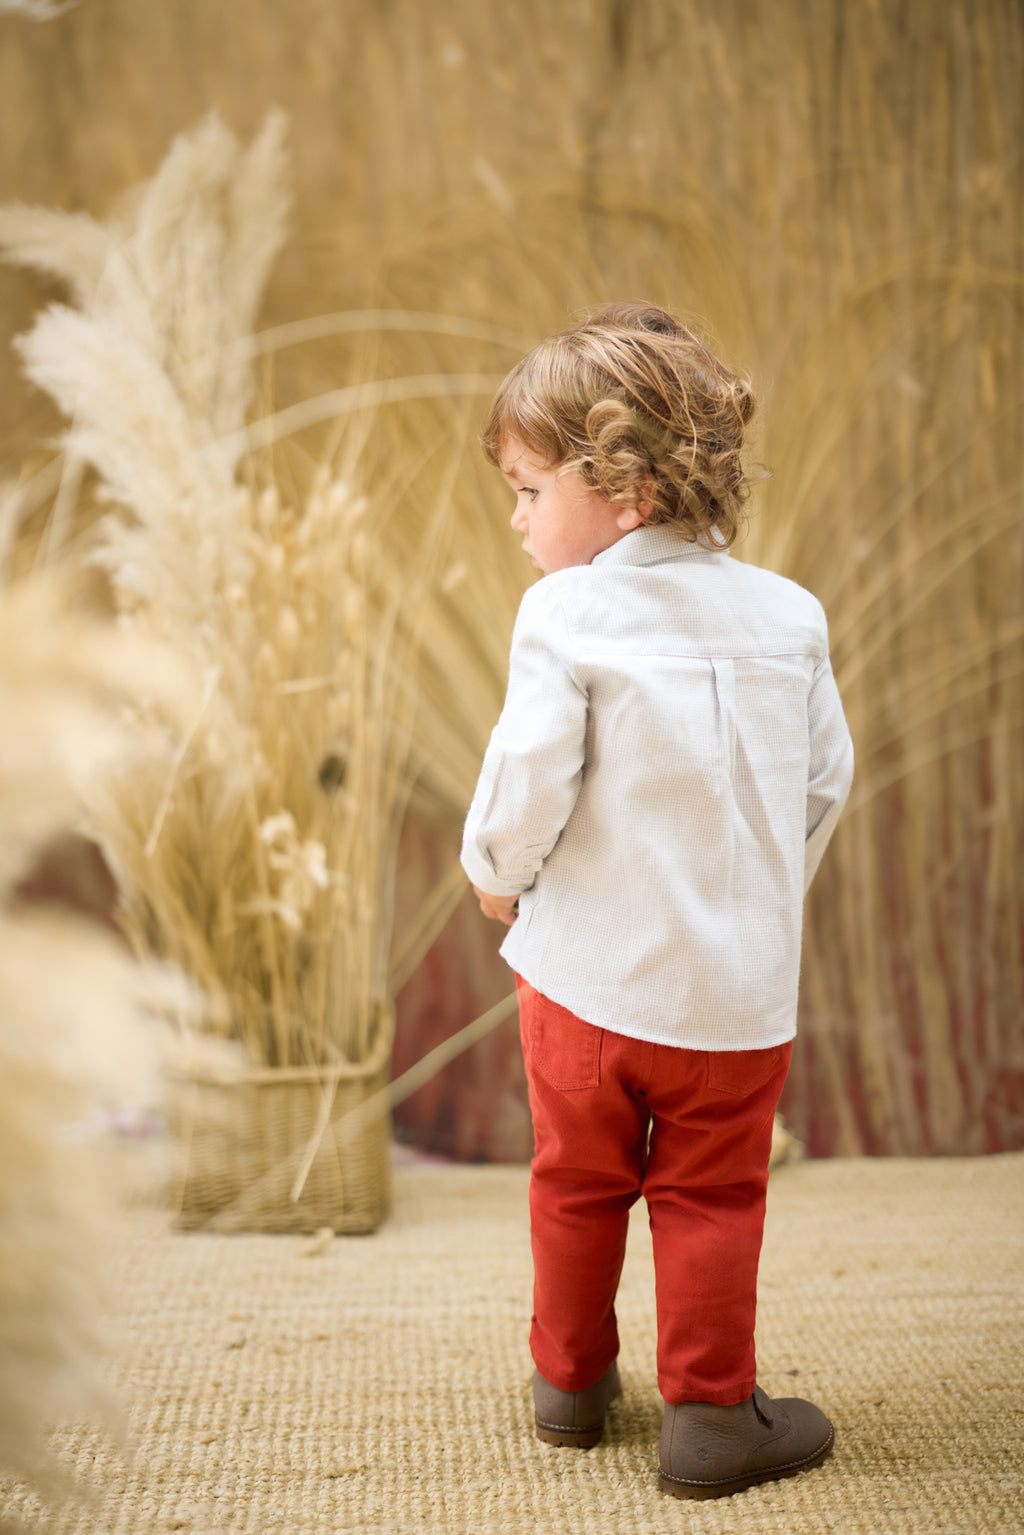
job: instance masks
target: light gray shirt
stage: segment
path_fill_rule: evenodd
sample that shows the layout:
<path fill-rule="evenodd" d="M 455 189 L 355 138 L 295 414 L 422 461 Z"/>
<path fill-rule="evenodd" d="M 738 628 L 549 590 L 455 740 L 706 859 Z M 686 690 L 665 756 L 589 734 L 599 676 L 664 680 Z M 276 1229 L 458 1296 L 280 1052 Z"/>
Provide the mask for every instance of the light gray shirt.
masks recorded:
<path fill-rule="evenodd" d="M 534 988 L 593 1024 L 633 1037 L 701 1050 L 764 1048 L 795 1034 L 803 899 L 850 789 L 854 754 L 829 660 L 825 613 L 811 593 L 776 574 L 690 544 L 668 527 L 644 527 L 625 536 L 590 564 L 557 571 L 525 592 L 514 628 L 506 702 L 490 740 L 465 827 L 461 862 L 474 884 L 491 894 L 520 894 L 519 914 L 500 951 Z"/>

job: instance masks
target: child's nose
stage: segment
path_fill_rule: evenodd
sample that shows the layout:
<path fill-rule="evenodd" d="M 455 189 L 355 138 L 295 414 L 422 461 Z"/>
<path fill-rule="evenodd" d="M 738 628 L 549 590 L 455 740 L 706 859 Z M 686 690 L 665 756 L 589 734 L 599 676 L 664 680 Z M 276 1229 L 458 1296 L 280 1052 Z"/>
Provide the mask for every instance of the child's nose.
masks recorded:
<path fill-rule="evenodd" d="M 512 514 L 510 521 L 510 525 L 514 531 L 519 532 L 524 531 L 527 525 L 527 522 L 523 508 L 517 503 Z"/>

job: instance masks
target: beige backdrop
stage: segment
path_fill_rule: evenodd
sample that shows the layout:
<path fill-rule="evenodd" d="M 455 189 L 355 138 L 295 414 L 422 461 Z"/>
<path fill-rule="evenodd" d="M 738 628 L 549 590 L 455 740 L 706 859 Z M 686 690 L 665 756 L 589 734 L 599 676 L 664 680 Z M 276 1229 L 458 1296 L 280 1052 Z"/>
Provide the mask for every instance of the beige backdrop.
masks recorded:
<path fill-rule="evenodd" d="M 477 318 L 530 338 L 560 324 L 569 308 L 610 295 L 645 296 L 703 313 L 733 362 L 749 368 L 766 404 L 758 454 L 772 467 L 745 552 L 809 584 L 829 608 L 835 661 L 859 752 L 855 797 L 810 901 L 801 1040 L 786 1101 L 791 1122 L 816 1151 L 971 1152 L 1024 1145 L 1024 1041 L 1021 1028 L 1021 624 L 1022 188 L 1024 17 L 1011 0 L 518 0 L 287 0 L 86 0 L 49 23 L 0 14 L 0 197 L 99 212 L 158 163 L 173 136 L 214 107 L 246 138 L 274 103 L 291 114 L 295 193 L 294 230 L 267 295 L 268 322 L 363 306 L 402 306 Z M 506 1030 L 405 1116 L 423 1138 L 454 1143 L 463 1155 L 516 1155 L 526 1144 L 512 1030 Z M 506 986 L 487 932 L 465 911 L 405 1000 L 401 1049 L 406 1059 Z M 7 342 L 54 289 L 35 277 L 0 268 L 0 355 L 4 372 L 0 462 L 17 474 L 56 418 L 17 381 Z M 353 364 L 355 342 L 335 339 L 278 353 L 269 385 L 282 403 L 329 387 Z M 383 337 L 370 359 L 375 372 L 478 366 L 457 341 Z M 450 844 L 458 814 L 452 805 L 430 848 L 410 852 L 411 881 Z"/>

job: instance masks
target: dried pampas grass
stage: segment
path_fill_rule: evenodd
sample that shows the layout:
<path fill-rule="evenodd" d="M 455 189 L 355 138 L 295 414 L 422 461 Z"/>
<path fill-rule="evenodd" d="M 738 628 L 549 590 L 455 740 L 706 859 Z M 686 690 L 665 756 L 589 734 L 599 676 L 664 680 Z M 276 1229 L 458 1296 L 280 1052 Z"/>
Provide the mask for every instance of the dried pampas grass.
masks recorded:
<path fill-rule="evenodd" d="M 208 1025 L 242 1040 L 258 1066 L 319 1068 L 365 1060 L 385 1023 L 396 839 L 411 785 L 412 723 L 418 698 L 411 678 L 447 506 L 440 494 L 421 511 L 419 527 L 399 542 L 387 536 L 403 468 L 369 463 L 366 412 L 315 465 L 248 450 L 261 425 L 244 426 L 253 388 L 251 331 L 267 269 L 281 241 L 287 204 L 280 116 L 274 114 L 246 148 L 214 117 L 177 140 L 156 175 L 105 226 L 22 208 L 0 212 L 0 240 L 11 259 L 43 266 L 69 280 L 80 307 L 50 306 L 19 344 L 28 374 L 68 416 L 67 461 L 89 464 L 108 508 L 94 530 L 90 559 L 104 570 L 123 628 L 145 640 L 164 642 L 188 663 L 196 680 L 190 722 L 178 747 L 120 775 L 94 810 L 95 824 L 124 881 L 124 925 L 138 951 L 177 960 L 213 999 Z"/>
<path fill-rule="evenodd" d="M 129 644 L 110 627 L 77 611 L 73 584 L 66 578 L 26 581 L 0 590 L 0 713 L 5 725 L 0 737 L 0 891 L 10 891 L 37 851 L 57 833 L 86 816 L 89 798 L 105 775 L 122 768 L 135 736 L 125 713 L 143 687 L 168 728 L 184 701 L 182 680 L 175 665 L 156 646 Z"/>
<path fill-rule="evenodd" d="M 117 1217 L 116 1184 L 98 1143 L 101 1109 L 157 1101 L 158 1039 L 141 1018 L 149 987 L 143 973 L 114 941 L 71 917 L 0 913 L 0 1135 L 0 1223 L 4 1236 L 0 1283 L 0 1473 L 46 1478 L 46 1428 L 56 1420 L 99 1419 L 110 1424 L 113 1399 L 97 1365 L 108 1349 L 100 1323 L 108 1300 L 103 1268 L 103 1245 Z"/>
<path fill-rule="evenodd" d="M 241 425 L 254 390 L 248 343 L 268 272 L 284 240 L 289 204 L 285 172 L 283 114 L 271 112 L 254 142 L 245 149 L 214 113 L 193 132 L 177 139 L 153 179 L 127 197 L 104 224 L 84 214 L 20 205 L 0 209 L 0 242 L 9 260 L 34 267 L 68 283 L 79 311 L 110 329 L 102 332 L 109 342 L 115 335 L 153 388 L 159 369 L 198 436 L 224 436 Z M 56 356 L 51 384 L 64 412 L 74 418 L 79 402 L 89 415 L 88 398 L 79 396 L 76 370 L 63 374 Z M 90 440 L 102 451 L 116 441 L 117 422 L 109 422 L 110 441 L 102 433 Z M 153 439 L 143 436 L 136 445 L 144 464 Z M 97 466 L 116 485 L 108 459 Z M 139 406 L 156 403 L 148 393 Z"/>
<path fill-rule="evenodd" d="M 19 14 L 36 21 L 45 21 L 54 19 L 75 6 L 78 0 L 0 0 L 0 12 Z"/>
<path fill-rule="evenodd" d="M 0 1223 L 3 1234 L 0 1292 L 0 1474 L 19 1476 L 51 1489 L 61 1481 L 47 1455 L 46 1428 L 69 1415 L 112 1422 L 113 1400 L 99 1370 L 105 1290 L 102 1249 L 116 1210 L 117 1183 L 99 1152 L 103 1110 L 158 1101 L 158 1064 L 166 1036 L 155 1014 L 192 1007 L 187 992 L 168 976 L 140 968 L 114 938 L 82 920 L 19 904 L 13 891 L 41 850 L 59 833 L 82 823 L 101 779 L 132 750 L 134 731 L 126 714 L 144 674 L 149 697 L 173 701 L 173 683 L 161 690 L 158 679 L 174 675 L 151 650 L 145 656 L 105 624 L 77 608 L 69 581 L 49 578 L 0 589 L 0 912 Z"/>

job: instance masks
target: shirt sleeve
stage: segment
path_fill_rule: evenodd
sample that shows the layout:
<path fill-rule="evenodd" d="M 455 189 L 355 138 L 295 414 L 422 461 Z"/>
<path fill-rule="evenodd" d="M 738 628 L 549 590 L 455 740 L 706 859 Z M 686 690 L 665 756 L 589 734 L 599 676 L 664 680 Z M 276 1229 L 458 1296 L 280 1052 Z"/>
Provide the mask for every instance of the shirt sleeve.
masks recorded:
<path fill-rule="evenodd" d="M 574 678 L 569 633 L 562 607 L 544 580 L 526 591 L 517 617 L 510 655 L 508 688 L 503 709 L 488 746 L 464 830 L 461 860 L 473 884 L 493 895 L 516 895 L 531 887 L 542 864 L 557 841 L 576 802 L 582 780 L 588 708 L 587 695 Z"/>
<path fill-rule="evenodd" d="M 809 887 L 848 796 L 853 776 L 853 747 L 828 655 L 815 670 L 808 702 L 808 718 L 810 747 L 808 781 L 805 856 L 805 891 Z"/>

